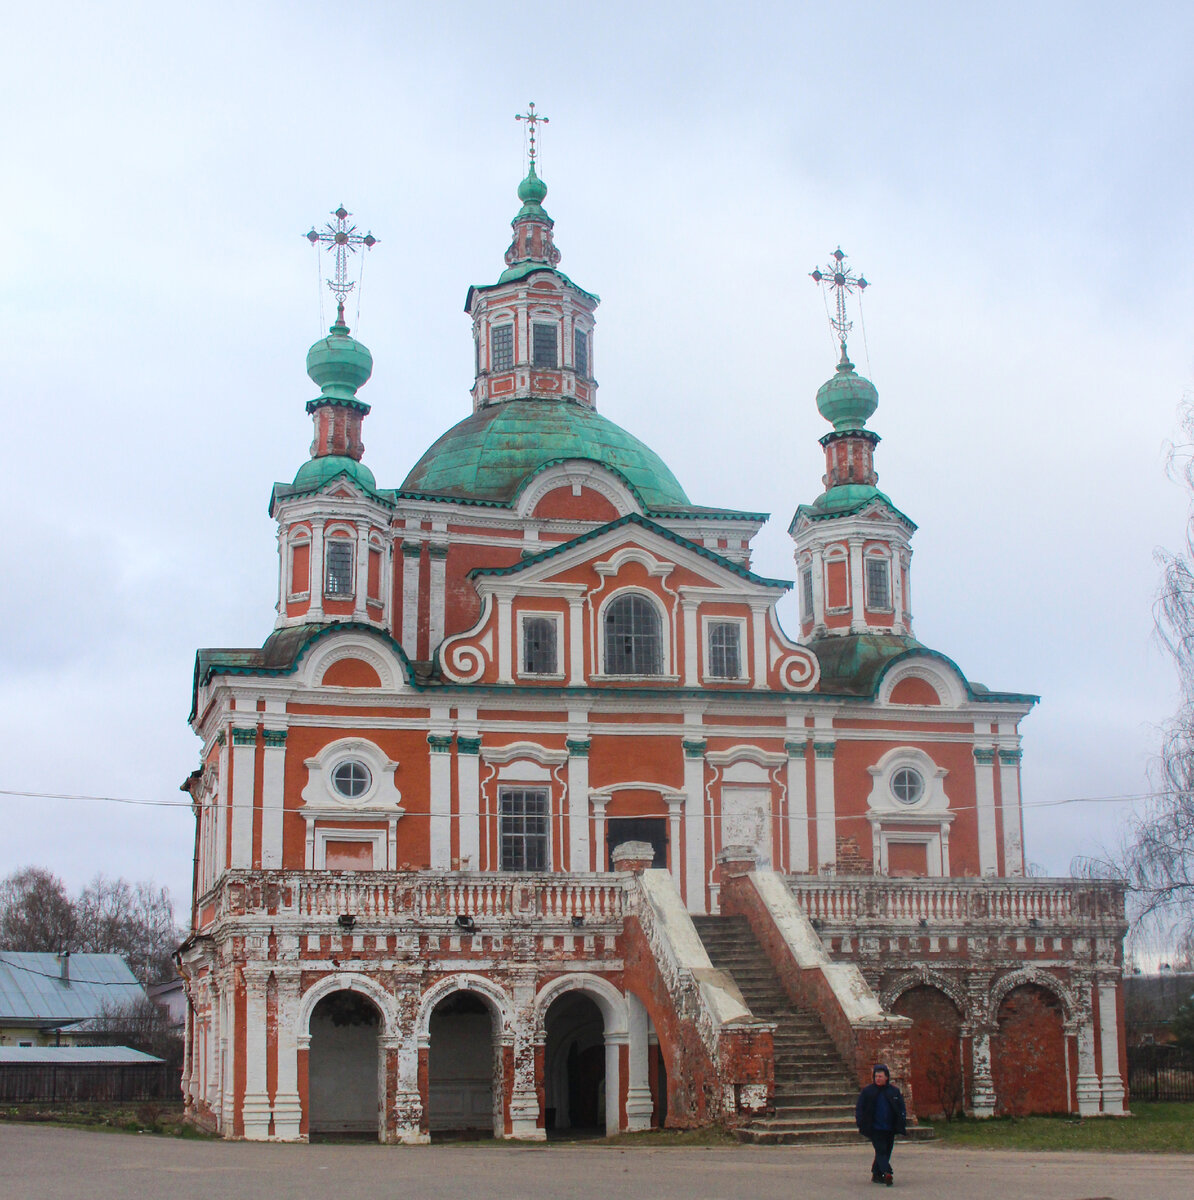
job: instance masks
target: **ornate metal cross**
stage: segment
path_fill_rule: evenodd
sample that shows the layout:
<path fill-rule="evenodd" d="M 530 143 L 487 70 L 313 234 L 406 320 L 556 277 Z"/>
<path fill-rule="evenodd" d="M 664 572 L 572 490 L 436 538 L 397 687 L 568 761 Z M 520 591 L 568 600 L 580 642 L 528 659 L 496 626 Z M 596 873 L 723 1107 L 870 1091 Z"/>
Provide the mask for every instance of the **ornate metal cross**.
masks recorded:
<path fill-rule="evenodd" d="M 349 224 L 348 219 L 351 215 L 341 204 L 331 215 L 336 218 L 335 224 L 327 223 L 324 231 L 317 231 L 314 227 L 305 235 L 313 246 L 324 243 L 329 253 L 334 251 L 336 256 L 334 278 L 327 280 L 328 287 L 336 297 L 341 318 L 345 301 L 355 287 L 355 283 L 347 279 L 347 255 L 356 253 L 357 247 L 362 245 L 369 250 L 379 241 L 370 232 L 360 235 L 355 224 Z"/>
<path fill-rule="evenodd" d="M 529 102 L 527 114 L 515 114 L 517 120 L 526 121 L 529 132 L 529 158 L 532 169 L 536 160 L 536 127 L 538 123 L 549 124 L 549 118 L 539 115 L 535 111 L 535 102 Z"/>
<path fill-rule="evenodd" d="M 836 315 L 830 317 L 830 322 L 837 334 L 844 353 L 848 333 L 852 327 L 852 322 L 847 319 L 845 301 L 846 295 L 857 292 L 860 296 L 870 284 L 861 274 L 855 275 L 845 263 L 846 256 L 839 246 L 833 253 L 825 269 L 816 269 L 809 274 L 817 284 L 827 290 L 832 289 L 835 296 Z"/>

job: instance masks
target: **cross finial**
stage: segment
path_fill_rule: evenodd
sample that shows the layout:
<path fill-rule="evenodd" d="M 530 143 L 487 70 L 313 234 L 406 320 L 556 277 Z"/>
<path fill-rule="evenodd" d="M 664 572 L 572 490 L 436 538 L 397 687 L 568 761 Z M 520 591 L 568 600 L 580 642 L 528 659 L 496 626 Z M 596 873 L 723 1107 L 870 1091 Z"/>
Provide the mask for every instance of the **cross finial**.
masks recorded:
<path fill-rule="evenodd" d="M 357 247 L 362 245 L 369 250 L 379 241 L 370 232 L 360 235 L 355 224 L 349 224 L 350 213 L 341 205 L 331 215 L 336 219 L 335 224 L 327 223 L 323 231 L 317 231 L 314 227 L 305 235 L 312 245 L 325 244 L 329 253 L 335 252 L 335 263 L 334 278 L 326 281 L 338 303 L 338 322 L 343 322 L 344 302 L 357 285 L 347 279 L 347 255 L 356 253 Z"/>
<path fill-rule="evenodd" d="M 846 315 L 845 296 L 857 292 L 860 296 L 870 284 L 861 274 L 855 275 L 846 264 L 846 256 L 839 246 L 833 253 L 825 269 L 819 268 L 810 273 L 812 279 L 826 290 L 832 289 L 835 297 L 835 315 L 830 315 L 830 322 L 837 334 L 844 357 L 846 350 L 847 336 L 852 326 Z"/>
<path fill-rule="evenodd" d="M 550 119 L 535 112 L 535 102 L 529 102 L 527 114 L 514 114 L 517 120 L 526 121 L 529 134 L 529 149 L 528 153 L 531 169 L 533 170 L 536 160 L 537 151 L 536 146 L 536 127 L 538 123 L 548 124 Z"/>

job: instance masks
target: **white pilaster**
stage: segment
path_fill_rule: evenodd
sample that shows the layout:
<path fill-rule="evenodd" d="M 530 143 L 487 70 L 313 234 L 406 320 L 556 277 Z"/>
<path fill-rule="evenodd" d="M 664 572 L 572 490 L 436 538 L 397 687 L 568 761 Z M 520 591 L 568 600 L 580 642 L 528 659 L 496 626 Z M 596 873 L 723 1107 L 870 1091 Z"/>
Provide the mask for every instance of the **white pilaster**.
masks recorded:
<path fill-rule="evenodd" d="M 421 557 L 421 543 L 406 541 L 401 544 L 402 558 L 402 645 L 409 658 L 415 659 L 419 658 L 418 635 L 418 624 L 419 580 Z"/>
<path fill-rule="evenodd" d="M 592 810 L 593 852 L 597 871 L 602 872 L 608 870 L 608 856 L 605 843 L 606 810 L 608 803 L 609 797 L 605 795 L 590 795 L 590 802 Z"/>
<path fill-rule="evenodd" d="M 685 885 L 685 865 L 681 857 L 681 822 L 685 800 L 685 794 L 668 794 L 664 797 L 668 810 L 668 821 L 670 856 L 670 870 L 678 892 L 683 892 Z"/>
<path fill-rule="evenodd" d="M 622 1085 L 620 1063 L 620 1048 L 628 1042 L 629 1034 L 624 1031 L 606 1032 L 604 1037 L 605 1045 L 605 1120 L 607 1136 L 613 1136 L 623 1131 L 621 1124 L 621 1101 Z"/>
<path fill-rule="evenodd" d="M 653 1111 L 653 1103 L 649 1080 L 648 1043 L 649 1024 L 647 1010 L 640 1000 L 629 991 L 627 995 L 629 1035 L 629 1055 L 626 1109 L 627 1131 L 632 1132 L 650 1128 Z"/>
<path fill-rule="evenodd" d="M 261 866 L 265 869 L 276 869 L 282 866 L 284 814 L 284 785 L 287 729 L 267 725 L 262 734 L 264 742 L 262 782 L 262 831 Z M 270 711 L 271 707 L 284 708 L 283 702 L 267 701 L 266 721 L 271 723 L 286 718 Z"/>
<path fill-rule="evenodd" d="M 514 647 L 511 600 L 508 595 L 501 595 L 497 601 L 497 631 L 498 683 L 509 684 L 513 683 L 513 653 Z"/>
<path fill-rule="evenodd" d="M 863 540 L 859 537 L 851 537 L 849 541 L 850 589 L 852 611 L 851 632 L 864 632 L 867 626 L 864 606 L 865 596 L 865 583 L 863 571 Z"/>
<path fill-rule="evenodd" d="M 1125 1092 L 1120 1067 L 1120 1052 L 1117 995 L 1117 980 L 1113 977 L 1101 977 L 1098 982 L 1097 990 L 1102 1070 L 1102 1110 L 1107 1115 L 1123 1115 Z"/>
<path fill-rule="evenodd" d="M 364 622 L 367 618 L 367 606 L 369 551 L 369 531 L 367 521 L 357 526 L 357 545 L 354 601 L 354 619 Z"/>
<path fill-rule="evenodd" d="M 257 731 L 255 723 L 251 728 L 233 727 L 231 731 L 232 749 L 231 845 L 230 866 L 234 868 L 247 868 L 253 865 L 253 838 L 255 763 Z"/>
<path fill-rule="evenodd" d="M 433 706 L 431 710 L 431 732 L 428 736 L 430 751 L 430 863 L 431 869 L 451 869 L 451 794 L 452 736 L 448 726 L 448 707 Z"/>
<path fill-rule="evenodd" d="M 293 1141 L 300 1139 L 301 1103 L 298 1091 L 298 1034 L 297 1025 L 300 988 L 300 981 L 296 976 L 278 975 L 277 1053 L 278 1057 L 276 1090 L 273 1108 L 274 1116 L 274 1136 L 276 1140 Z"/>
<path fill-rule="evenodd" d="M 795 873 L 804 873 L 810 871 L 810 852 L 808 796 L 806 763 L 807 753 L 807 742 L 802 730 L 789 729 L 785 747 L 788 757 L 786 782 L 788 809 L 789 848 L 788 871 Z"/>
<path fill-rule="evenodd" d="M 903 560 L 897 548 L 893 553 L 891 561 L 892 581 L 893 633 L 905 633 L 905 615 L 903 601 L 903 575 L 904 571 Z"/>
<path fill-rule="evenodd" d="M 998 752 L 1004 840 L 1004 873 L 1008 876 L 1019 877 L 1024 875 L 1025 871 L 1021 826 L 1020 758 L 1022 753 L 1016 748 L 1002 749 Z"/>
<path fill-rule="evenodd" d="M 242 1111 L 245 1140 L 267 1140 L 271 1113 L 269 1099 L 266 1090 L 266 983 L 269 972 L 259 969 L 245 968 L 244 974 L 246 985 L 246 1027 L 245 1092 Z"/>
<path fill-rule="evenodd" d="M 322 522 L 313 521 L 311 533 L 309 575 L 309 587 L 310 601 L 307 617 L 312 622 L 322 621 L 323 617 L 322 601 L 324 593 L 325 576 L 324 571 L 324 528 Z"/>
<path fill-rule="evenodd" d="M 589 872 L 592 868 L 588 805 L 589 777 L 589 764 L 588 759 L 591 743 L 586 733 L 587 712 L 583 710 L 573 711 L 569 710 L 569 736 L 566 742 L 569 757 L 567 767 L 568 795 L 568 870 L 575 872 Z M 604 870 L 604 864 L 597 863 L 597 870 Z"/>
<path fill-rule="evenodd" d="M 973 753 L 975 766 L 976 808 L 980 873 L 983 877 L 998 875 L 998 853 L 995 806 L 994 776 L 996 752 L 993 747 L 974 746 Z"/>
<path fill-rule="evenodd" d="M 814 632 L 823 631 L 825 627 L 825 578 L 823 554 L 823 547 L 814 547 L 812 554 L 813 588 L 813 610 Z"/>
<path fill-rule="evenodd" d="M 698 738 L 686 738 L 683 743 L 684 764 L 685 864 L 685 898 L 688 911 L 703 915 L 708 910 L 706 879 L 706 848 L 705 759 L 706 741 Z"/>
<path fill-rule="evenodd" d="M 814 802 L 816 817 L 817 845 L 816 855 L 818 871 L 827 868 L 836 869 L 836 819 L 834 765 L 835 745 L 827 718 L 817 718 L 813 745 L 814 759 Z"/>
<path fill-rule="evenodd" d="M 231 755 L 227 736 L 222 732 L 218 735 L 219 741 L 218 766 L 219 773 L 216 800 L 216 813 L 215 846 L 210 883 L 214 882 L 228 865 L 228 846 L 230 807 L 231 801 L 229 780 Z"/>
<path fill-rule="evenodd" d="M 444 636 L 446 615 L 446 560 L 448 553 L 447 545 L 434 543 L 429 546 L 430 571 L 429 576 L 429 629 L 428 658 L 432 657 Z"/>
<path fill-rule="evenodd" d="M 767 686 L 768 667 L 766 653 L 766 624 L 769 605 L 751 605 L 752 658 L 752 688 L 764 690 Z"/>
<path fill-rule="evenodd" d="M 993 1083 L 991 1067 L 990 1036 L 988 1030 L 976 1030 L 972 1036 L 972 1076 L 971 1115 L 977 1118 L 988 1118 L 994 1115 L 996 1098 Z"/>
<path fill-rule="evenodd" d="M 584 628 L 583 599 L 573 597 L 569 602 L 568 630 L 569 638 L 569 686 L 579 687 L 585 684 L 584 657 Z"/>
<path fill-rule="evenodd" d="M 458 838 L 460 866 L 462 870 L 478 870 L 480 866 L 480 738 L 473 727 L 467 730 L 461 729 L 457 735 L 458 823 Z M 458 715 L 461 720 L 475 720 L 475 710 L 460 709 Z"/>
<path fill-rule="evenodd" d="M 695 688 L 699 686 L 699 642 L 697 612 L 697 603 L 686 598 L 682 603 L 684 647 L 684 659 L 683 682 L 685 687 Z"/>
<path fill-rule="evenodd" d="M 1100 1111 L 1101 1095 L 1101 1087 L 1095 1064 L 1094 1026 L 1092 1017 L 1088 1011 L 1080 1019 L 1076 1030 L 1078 1067 L 1077 1086 L 1078 1115 L 1085 1116 L 1098 1115 Z"/>

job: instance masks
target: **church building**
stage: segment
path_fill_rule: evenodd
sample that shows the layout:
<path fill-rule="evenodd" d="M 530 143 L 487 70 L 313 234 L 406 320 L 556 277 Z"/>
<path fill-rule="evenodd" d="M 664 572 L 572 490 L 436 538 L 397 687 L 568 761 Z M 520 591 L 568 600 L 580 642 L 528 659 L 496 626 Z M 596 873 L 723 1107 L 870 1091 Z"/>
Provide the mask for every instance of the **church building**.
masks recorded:
<path fill-rule="evenodd" d="M 197 820 L 192 929 L 179 954 L 189 1000 L 183 1089 L 191 1119 L 229 1137 L 291 1141 L 362 1130 L 394 1143 L 470 1133 L 535 1140 L 566 1130 L 624 1131 L 721 1123 L 749 1142 L 832 1141 L 851 1131 L 853 1097 L 874 1061 L 888 1062 L 917 1115 L 1049 1112 L 1124 1114 L 1122 991 L 1123 894 L 1114 884 L 1024 876 L 1020 725 L 1037 698 L 983 686 L 913 635 L 912 522 L 876 484 L 876 388 L 849 361 L 843 299 L 861 286 L 839 251 L 816 279 L 835 292 L 841 357 L 816 395 L 827 468 L 792 501 L 793 581 L 755 573 L 751 542 L 768 515 L 694 502 L 658 453 L 599 413 L 597 297 L 565 276 L 533 155 L 500 276 L 467 289 L 475 371 L 470 405 L 395 486 L 380 486 L 366 462 L 363 434 L 372 356 L 345 325 L 341 271 L 337 320 L 308 353 L 312 454 L 269 498 L 277 533 L 279 581 L 273 629 L 260 648 L 202 649 L 196 657 L 190 724 L 201 741 L 200 766 L 186 781 Z M 340 257 L 364 243 L 342 208 L 322 235 Z M 781 628 L 775 604 L 793 586 L 801 604 L 797 637 Z"/>

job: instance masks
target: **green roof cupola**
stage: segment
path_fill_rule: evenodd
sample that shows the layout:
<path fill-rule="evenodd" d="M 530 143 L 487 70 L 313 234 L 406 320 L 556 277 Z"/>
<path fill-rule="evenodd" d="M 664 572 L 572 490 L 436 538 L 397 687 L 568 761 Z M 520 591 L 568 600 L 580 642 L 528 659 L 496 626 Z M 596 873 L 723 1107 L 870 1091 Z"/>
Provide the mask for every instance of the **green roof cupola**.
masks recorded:
<path fill-rule="evenodd" d="M 860 431 L 864 429 L 868 418 L 874 413 L 878 405 L 878 391 L 869 380 L 857 374 L 854 364 L 849 359 L 844 339 L 841 343 L 841 357 L 833 377 L 822 385 L 817 392 L 816 403 L 821 415 L 834 426 L 835 432 Z"/>

